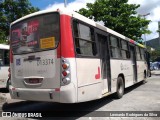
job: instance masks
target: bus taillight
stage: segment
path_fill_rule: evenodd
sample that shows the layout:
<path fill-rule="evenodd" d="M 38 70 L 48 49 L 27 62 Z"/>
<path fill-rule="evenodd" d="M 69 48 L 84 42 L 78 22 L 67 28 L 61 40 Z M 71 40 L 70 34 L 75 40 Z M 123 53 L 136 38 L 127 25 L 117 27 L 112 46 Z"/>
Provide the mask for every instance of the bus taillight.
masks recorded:
<path fill-rule="evenodd" d="M 67 76 L 67 72 L 65 71 L 63 71 L 62 74 L 64 77 Z"/>
<path fill-rule="evenodd" d="M 62 81 L 64 85 L 65 83 L 65 85 L 70 83 L 70 79 L 68 78 L 63 78 Z"/>
<path fill-rule="evenodd" d="M 69 84 L 71 80 L 70 79 L 70 68 L 69 63 L 66 59 L 62 58 L 62 80 L 61 85 L 65 85 Z"/>
<path fill-rule="evenodd" d="M 63 65 L 62 63 L 62 68 L 65 69 L 67 69 L 69 66 L 69 64 L 65 63 Z"/>

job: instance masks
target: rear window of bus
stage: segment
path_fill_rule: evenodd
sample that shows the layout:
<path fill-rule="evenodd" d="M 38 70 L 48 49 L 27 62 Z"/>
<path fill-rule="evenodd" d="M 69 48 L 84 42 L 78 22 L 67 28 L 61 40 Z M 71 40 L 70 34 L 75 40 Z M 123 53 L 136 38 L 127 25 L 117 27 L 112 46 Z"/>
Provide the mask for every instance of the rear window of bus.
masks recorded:
<path fill-rule="evenodd" d="M 26 19 L 11 26 L 11 46 L 14 54 L 18 54 L 34 52 L 39 51 L 51 49 L 53 49 L 57 47 L 59 40 L 60 27 L 59 22 L 59 13 L 57 12 L 53 13 L 43 14 Z"/>

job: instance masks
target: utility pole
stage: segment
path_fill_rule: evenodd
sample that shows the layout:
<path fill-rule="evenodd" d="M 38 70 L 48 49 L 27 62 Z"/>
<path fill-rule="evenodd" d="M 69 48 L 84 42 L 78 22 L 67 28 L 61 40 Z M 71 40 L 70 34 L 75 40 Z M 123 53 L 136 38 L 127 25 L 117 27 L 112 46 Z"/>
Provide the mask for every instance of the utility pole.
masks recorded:
<path fill-rule="evenodd" d="M 67 5 L 67 0 L 64 0 L 64 6 L 66 9 Z"/>
<path fill-rule="evenodd" d="M 158 27 L 159 37 L 160 39 L 160 20 L 158 23 Z"/>
<path fill-rule="evenodd" d="M 158 30 L 159 36 L 158 38 L 159 42 L 159 46 L 160 44 L 160 20 L 158 23 Z"/>
<path fill-rule="evenodd" d="M 147 16 L 151 14 L 149 13 L 145 14 L 138 14 L 141 16 L 145 19 L 146 17 Z M 144 38 L 145 46 L 146 48 L 146 34 L 144 34 Z"/>

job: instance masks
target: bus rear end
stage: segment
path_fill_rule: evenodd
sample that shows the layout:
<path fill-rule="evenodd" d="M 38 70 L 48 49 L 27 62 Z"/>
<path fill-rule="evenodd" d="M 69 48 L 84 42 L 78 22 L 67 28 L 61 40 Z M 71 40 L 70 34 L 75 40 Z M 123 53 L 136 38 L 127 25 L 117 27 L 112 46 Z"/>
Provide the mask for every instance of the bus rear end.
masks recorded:
<path fill-rule="evenodd" d="M 68 43 L 63 43 L 65 36 L 70 35 L 71 37 L 71 32 L 66 34 L 63 33 L 68 24 L 63 23 L 67 21 L 67 19 L 63 20 L 65 15 L 61 15 L 59 11 L 55 12 L 49 12 L 30 15 L 13 23 L 11 26 L 11 40 L 10 44 L 11 48 L 10 55 L 11 79 L 10 92 L 12 99 L 18 99 L 38 101 L 49 101 L 58 102 L 71 103 L 75 102 L 75 94 L 74 85 L 70 83 L 71 77 L 68 72 L 70 72 L 70 61 L 65 57 L 67 56 L 62 56 L 65 51 L 60 46 Z M 64 34 L 64 36 L 60 35 Z M 69 46 L 69 41 L 68 44 Z"/>

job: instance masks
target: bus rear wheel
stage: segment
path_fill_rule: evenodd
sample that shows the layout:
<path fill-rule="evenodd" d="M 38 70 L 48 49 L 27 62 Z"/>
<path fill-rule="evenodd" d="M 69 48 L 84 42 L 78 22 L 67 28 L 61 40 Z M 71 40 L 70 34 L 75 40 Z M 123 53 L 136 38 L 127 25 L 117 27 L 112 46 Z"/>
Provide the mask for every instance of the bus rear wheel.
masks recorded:
<path fill-rule="evenodd" d="M 124 82 L 122 77 L 118 77 L 117 80 L 117 86 L 115 96 L 117 99 L 123 98 L 122 97 L 124 93 Z"/>
<path fill-rule="evenodd" d="M 147 83 L 147 79 L 146 81 L 147 77 L 146 72 L 144 72 L 144 76 L 143 83 Z"/>
<path fill-rule="evenodd" d="M 6 90 L 9 91 L 9 85 L 11 85 L 11 83 L 10 79 L 8 79 L 6 85 Z"/>

